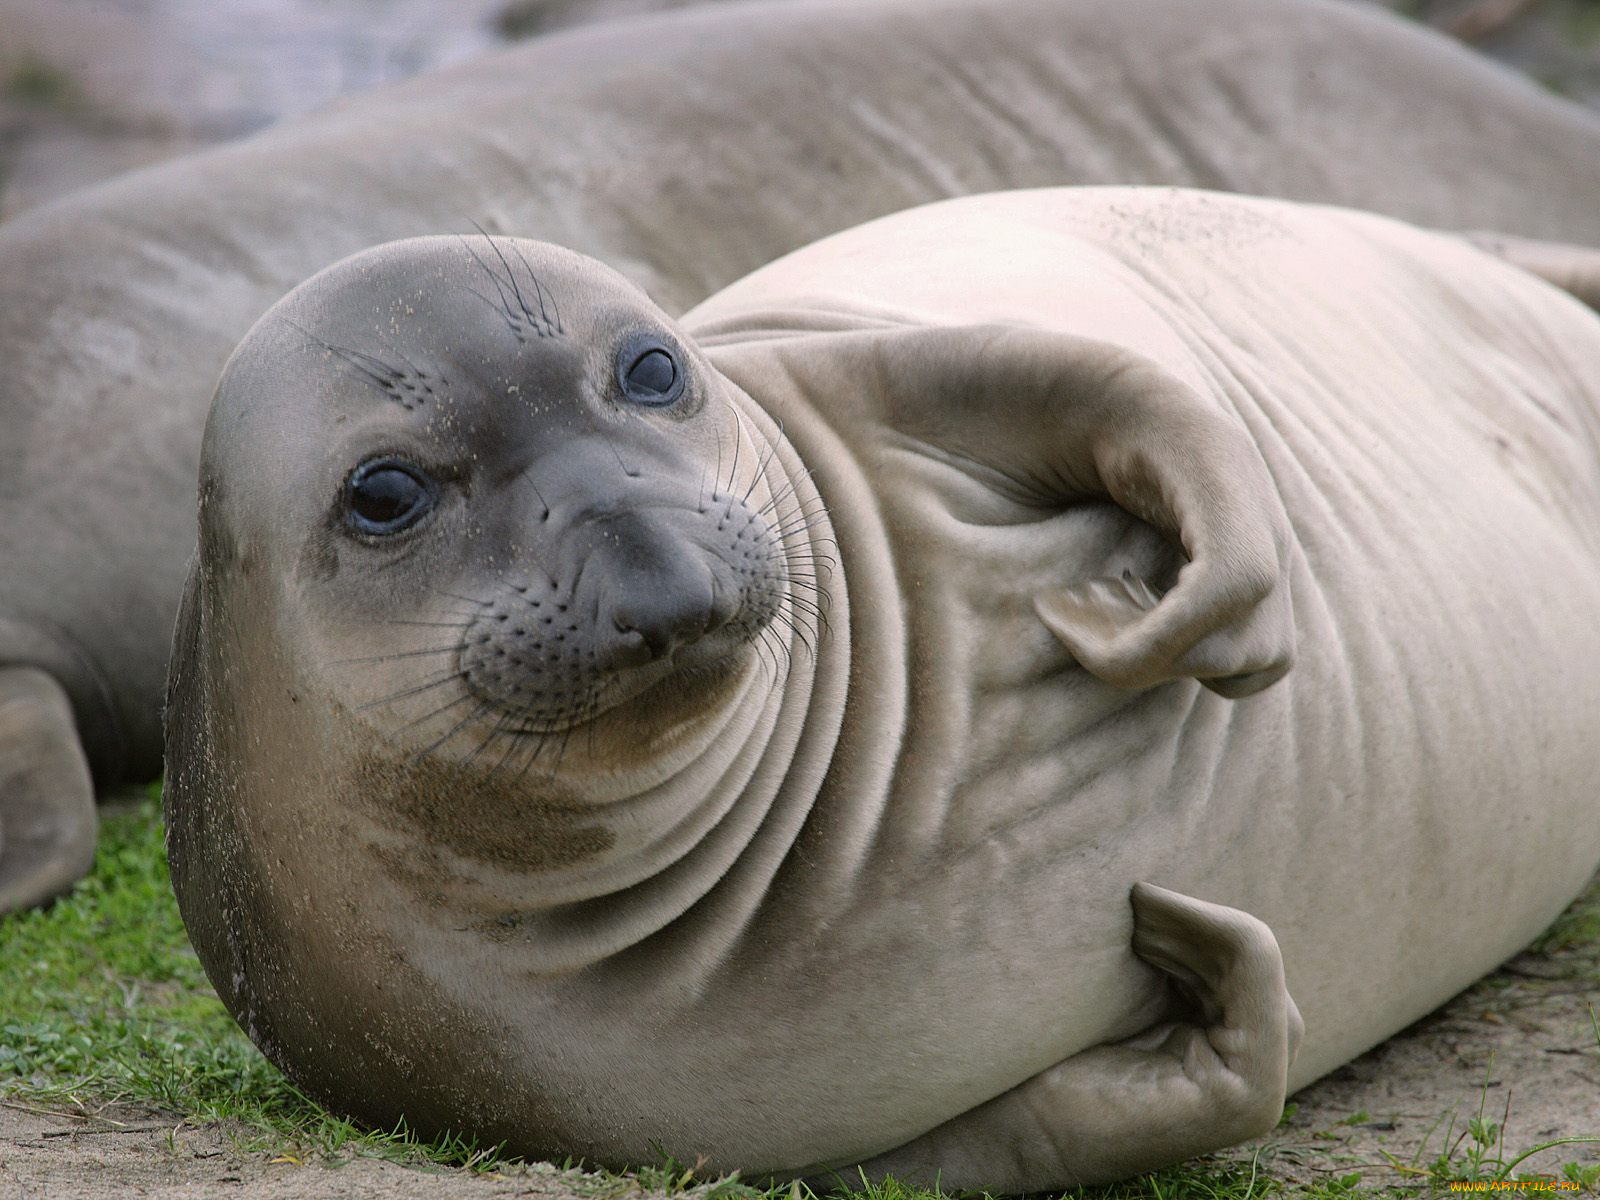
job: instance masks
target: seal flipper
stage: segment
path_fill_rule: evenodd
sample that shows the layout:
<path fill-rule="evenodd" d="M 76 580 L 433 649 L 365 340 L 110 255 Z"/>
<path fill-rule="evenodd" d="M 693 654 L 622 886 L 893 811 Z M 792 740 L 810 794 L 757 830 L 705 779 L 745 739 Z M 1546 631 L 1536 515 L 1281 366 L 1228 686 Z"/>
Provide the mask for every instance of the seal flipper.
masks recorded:
<path fill-rule="evenodd" d="M 1189 676 L 1229 698 L 1247 696 L 1279 680 L 1292 666 L 1296 639 L 1287 578 L 1293 532 L 1266 464 L 1242 421 L 1153 361 L 1120 345 L 1046 329 L 993 324 L 868 330 L 763 343 L 760 352 L 781 367 L 753 378 L 723 355 L 712 357 L 731 379 L 750 378 L 752 394 L 771 397 L 774 379 L 787 379 L 814 404 L 848 398 L 850 421 L 867 420 L 994 471 L 1041 504 L 1108 499 L 1180 544 L 1189 559 L 1173 588 L 1147 609 L 1144 595 L 1095 584 L 1048 592 L 1034 601 L 1041 619 L 1087 670 L 1115 686 L 1138 689 Z"/>
<path fill-rule="evenodd" d="M 903 1182 L 1004 1193 L 1036 1192 L 1119 1179 L 1231 1145 L 1272 1130 L 1282 1112 L 1290 1067 L 1303 1036 L 1303 1022 L 1286 988 L 1280 951 L 1269 927 L 1246 913 L 1139 883 L 1132 890 L 1135 953 L 1176 980 L 1198 1005 L 1204 1025 L 1177 1023 L 1158 1026 L 1122 1043 L 1083 1051 L 905 1145 L 860 1165 L 869 1180 L 891 1175 Z"/>
<path fill-rule="evenodd" d="M 1089 493 L 1100 492 L 1181 544 L 1189 558 L 1172 590 L 1160 596 L 1143 581 L 1097 579 L 1035 596 L 1035 611 L 1086 670 L 1115 686 L 1138 689 L 1189 676 L 1229 699 L 1255 694 L 1283 677 L 1292 665 L 1296 641 L 1288 587 L 1287 550 L 1293 536 L 1273 481 L 1244 426 L 1154 363 L 1118 347 L 1067 338 L 1078 343 L 1080 381 L 1055 375 L 1055 386 L 1067 389 L 1050 464 Z"/>
<path fill-rule="evenodd" d="M 31 907 L 63 893 L 88 872 L 93 860 L 98 822 L 93 783 L 66 693 L 50 675 L 34 667 L 0 667 L 0 914 Z"/>

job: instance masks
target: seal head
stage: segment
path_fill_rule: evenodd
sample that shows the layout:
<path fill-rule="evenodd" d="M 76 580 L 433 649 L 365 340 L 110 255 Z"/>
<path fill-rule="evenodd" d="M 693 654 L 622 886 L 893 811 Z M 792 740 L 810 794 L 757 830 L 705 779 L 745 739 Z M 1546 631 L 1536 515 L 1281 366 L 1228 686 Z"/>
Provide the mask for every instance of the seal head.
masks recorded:
<path fill-rule="evenodd" d="M 374 1023 L 424 1019 L 475 1029 L 483 956 L 514 938 L 516 970 L 554 976 L 606 958 L 670 923 L 711 889 L 759 825 L 802 726 L 821 586 L 813 574 L 815 495 L 776 431 L 639 290 L 599 263 L 549 245 L 488 237 L 423 239 L 387 245 L 338 264 L 298 289 L 261 321 L 228 364 L 208 426 L 201 479 L 201 535 L 178 628 L 169 722 L 171 850 L 183 913 L 225 1000 L 265 1052 L 317 1095 L 371 1097 L 363 1117 L 392 1124 L 402 1093 L 408 1120 L 452 1128 L 496 1097 L 523 1110 L 516 1128 L 578 1136 L 538 1117 L 546 1081 L 516 1073 L 537 1095 L 505 1100 L 505 1079 L 482 1079 L 481 1033 L 459 1038 L 462 1061 L 420 1072 L 396 1047 L 439 1039 L 419 1031 L 330 1062 L 330 1024 L 349 1019 L 348 1040 L 366 1046 Z M 507 1118 L 481 1111 L 483 1129 Z"/>
<path fill-rule="evenodd" d="M 581 726 L 590 752 L 602 738 L 610 762 L 645 730 L 679 722 L 686 705 L 663 694 L 714 693 L 763 656 L 754 647 L 779 614 L 788 576 L 774 503 L 749 436 L 696 350 L 636 288 L 597 263 L 548 245 L 485 240 L 417 239 L 357 257 L 324 275 L 268 318 L 230 364 L 208 434 L 204 559 L 247 579 L 281 553 L 295 552 L 282 575 L 320 686 L 352 714 L 404 706 L 410 720 L 405 748 L 424 760 L 486 759 L 521 772 L 572 748 L 567 735 Z"/>

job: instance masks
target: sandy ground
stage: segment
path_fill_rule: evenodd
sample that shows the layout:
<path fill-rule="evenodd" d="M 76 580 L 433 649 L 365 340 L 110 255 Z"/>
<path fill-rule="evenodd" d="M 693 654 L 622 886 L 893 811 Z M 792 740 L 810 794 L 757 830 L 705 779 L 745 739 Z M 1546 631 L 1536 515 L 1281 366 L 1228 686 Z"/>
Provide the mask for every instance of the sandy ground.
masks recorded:
<path fill-rule="evenodd" d="M 481 51 L 514 36 L 674 5 L 683 0 L 0 0 L 0 217 L 119 171 L 241 134 L 354 91 Z M 1305 1180 L 1362 1171 L 1367 1184 L 1405 1181 L 1402 1165 L 1426 1165 L 1444 1150 L 1452 1112 L 1457 1135 L 1483 1102 L 1487 1119 L 1505 1123 L 1506 1150 L 1517 1151 L 1555 1137 L 1600 1133 L 1600 1062 L 1588 1008 L 1600 995 L 1572 978 L 1585 951 L 1524 956 L 1425 1020 L 1295 1097 L 1295 1114 L 1274 1136 L 1257 1144 L 1262 1165 L 1276 1176 Z M 171 1114 L 112 1109 L 88 1117 L 0 1103 L 0 1200 L 27 1197 L 365 1197 L 594 1196 L 595 1182 L 540 1166 L 483 1176 L 422 1171 L 368 1159 L 305 1164 L 240 1153 L 226 1129 L 185 1127 Z M 1600 34 L 1600 5 L 1587 0 L 1394 0 L 1600 108 L 1600 51 L 1583 37 Z M 1600 1161 L 1595 1146 L 1549 1150 L 1524 1166 L 1554 1169 L 1565 1160 Z"/>
<path fill-rule="evenodd" d="M 66 1200 L 126 1200 L 134 1196 L 167 1200 L 211 1200 L 232 1196 L 263 1200 L 338 1200 L 367 1196 L 387 1200 L 478 1200 L 493 1197 L 538 1197 L 556 1200 L 593 1195 L 593 1187 L 580 1191 L 581 1177 L 540 1164 L 483 1175 L 409 1168 L 367 1158 L 301 1163 L 290 1159 L 239 1155 L 224 1128 L 186 1128 L 170 1117 L 147 1111 L 112 1109 L 93 1119 L 68 1119 L 0 1103 L 0 1200 Z"/>

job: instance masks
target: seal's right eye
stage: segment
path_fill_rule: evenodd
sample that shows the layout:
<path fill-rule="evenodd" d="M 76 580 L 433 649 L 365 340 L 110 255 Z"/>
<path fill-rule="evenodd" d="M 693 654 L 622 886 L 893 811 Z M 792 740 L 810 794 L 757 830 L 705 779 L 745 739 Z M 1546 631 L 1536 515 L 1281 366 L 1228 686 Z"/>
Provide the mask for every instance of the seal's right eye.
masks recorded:
<path fill-rule="evenodd" d="M 350 475 L 345 488 L 346 521 L 355 531 L 369 535 L 385 535 L 398 533 L 415 525 L 433 506 L 436 494 L 434 485 L 420 469 L 408 463 L 392 459 L 375 459 L 363 463 Z"/>

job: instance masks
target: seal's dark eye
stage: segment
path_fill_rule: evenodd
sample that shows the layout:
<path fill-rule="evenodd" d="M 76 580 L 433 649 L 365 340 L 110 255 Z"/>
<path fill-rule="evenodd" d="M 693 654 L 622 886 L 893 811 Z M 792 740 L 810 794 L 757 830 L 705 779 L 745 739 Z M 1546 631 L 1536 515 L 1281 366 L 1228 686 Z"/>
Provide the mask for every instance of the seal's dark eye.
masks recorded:
<path fill-rule="evenodd" d="M 345 487 L 346 518 L 351 527 L 361 533 L 372 535 L 394 534 L 411 527 L 431 509 L 435 501 L 434 485 L 420 470 L 408 463 L 390 459 L 377 459 L 362 463 L 351 475 Z"/>
<path fill-rule="evenodd" d="M 644 406 L 660 407 L 673 403 L 683 392 L 683 376 L 671 351 L 655 339 L 631 340 L 618 357 L 618 377 L 623 393 L 631 401 Z"/>

